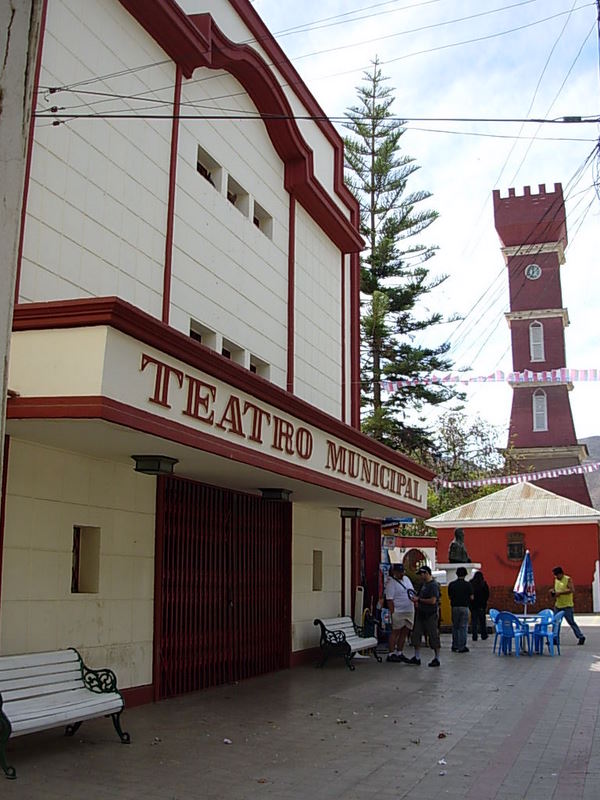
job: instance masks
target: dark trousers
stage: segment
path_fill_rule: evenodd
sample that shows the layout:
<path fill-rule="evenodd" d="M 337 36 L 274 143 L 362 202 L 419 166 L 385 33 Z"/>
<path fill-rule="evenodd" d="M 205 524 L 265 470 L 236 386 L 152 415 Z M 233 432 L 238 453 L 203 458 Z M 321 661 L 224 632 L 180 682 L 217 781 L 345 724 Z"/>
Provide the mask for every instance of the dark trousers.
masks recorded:
<path fill-rule="evenodd" d="M 472 637 L 474 641 L 477 640 L 478 634 L 479 633 L 482 640 L 486 639 L 487 637 L 486 610 L 481 608 L 471 608 L 471 615 Z"/>

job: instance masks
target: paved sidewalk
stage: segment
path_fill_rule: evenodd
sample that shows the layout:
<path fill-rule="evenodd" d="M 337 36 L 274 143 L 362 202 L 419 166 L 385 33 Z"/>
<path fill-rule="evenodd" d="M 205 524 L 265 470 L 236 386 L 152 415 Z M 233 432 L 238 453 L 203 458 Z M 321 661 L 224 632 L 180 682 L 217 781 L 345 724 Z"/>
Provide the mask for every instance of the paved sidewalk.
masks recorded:
<path fill-rule="evenodd" d="M 428 669 L 429 652 L 424 649 L 422 667 L 359 660 L 353 674 L 345 668 L 342 659 L 331 660 L 322 671 L 307 666 L 125 711 L 122 722 L 133 738 L 131 746 L 120 745 L 109 719 L 85 723 L 72 740 L 64 738 L 58 729 L 13 740 L 8 755 L 19 776 L 15 782 L 1 779 L 2 800 L 115 800 L 191 800 L 262 800 L 370 800 L 459 798 L 463 800 L 597 800 L 600 796 L 600 617 L 577 617 L 588 639 L 580 648 L 568 626 L 563 628 L 561 657 L 497 657 L 492 654 L 493 638 L 471 644 L 470 654 L 451 654 L 449 636 L 443 636 L 441 669 Z"/>

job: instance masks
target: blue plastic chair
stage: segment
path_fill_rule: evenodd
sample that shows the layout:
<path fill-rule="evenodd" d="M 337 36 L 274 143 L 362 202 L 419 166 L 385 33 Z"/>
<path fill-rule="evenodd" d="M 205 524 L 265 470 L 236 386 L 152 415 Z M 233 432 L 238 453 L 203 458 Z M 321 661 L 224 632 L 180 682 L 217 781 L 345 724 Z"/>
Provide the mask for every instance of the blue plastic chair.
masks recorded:
<path fill-rule="evenodd" d="M 495 636 L 493 648 L 493 652 L 495 653 L 498 640 L 500 634 L 496 622 L 497 622 L 497 618 L 500 613 L 498 609 L 491 608 L 488 612 L 491 622 L 495 632 Z"/>
<path fill-rule="evenodd" d="M 561 611 L 554 615 L 550 621 L 544 627 L 543 623 L 536 624 L 534 631 L 534 645 L 537 653 L 543 654 L 544 644 L 545 642 L 552 657 L 554 654 L 554 647 L 560 656 L 560 629 L 565 612 Z"/>
<path fill-rule="evenodd" d="M 530 656 L 532 654 L 529 630 L 528 626 L 513 614 L 509 612 L 499 612 L 496 623 L 499 635 L 498 654 L 510 655 L 512 652 L 512 646 L 514 641 L 515 652 L 515 656 L 519 657 L 523 640 L 527 645 L 527 651 Z"/>
<path fill-rule="evenodd" d="M 533 639 L 533 643 L 535 652 L 541 654 L 543 651 L 543 638 L 551 629 L 554 612 L 550 609 L 544 609 L 536 614 L 536 622 L 532 633 Z"/>

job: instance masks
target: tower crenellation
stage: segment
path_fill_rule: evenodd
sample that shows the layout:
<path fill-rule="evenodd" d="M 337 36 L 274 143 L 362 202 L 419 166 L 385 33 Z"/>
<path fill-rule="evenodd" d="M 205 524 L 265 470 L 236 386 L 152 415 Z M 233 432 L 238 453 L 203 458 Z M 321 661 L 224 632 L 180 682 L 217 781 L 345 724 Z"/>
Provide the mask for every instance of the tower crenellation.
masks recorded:
<path fill-rule="evenodd" d="M 525 186 L 522 195 L 517 195 L 514 188 L 509 188 L 507 197 L 502 197 L 499 190 L 493 190 L 493 201 L 496 229 L 504 247 L 553 243 L 560 243 L 563 251 L 567 244 L 566 216 L 561 183 L 554 183 L 554 191 L 546 191 L 546 184 L 539 184 L 537 193 L 532 193 L 530 186 Z"/>

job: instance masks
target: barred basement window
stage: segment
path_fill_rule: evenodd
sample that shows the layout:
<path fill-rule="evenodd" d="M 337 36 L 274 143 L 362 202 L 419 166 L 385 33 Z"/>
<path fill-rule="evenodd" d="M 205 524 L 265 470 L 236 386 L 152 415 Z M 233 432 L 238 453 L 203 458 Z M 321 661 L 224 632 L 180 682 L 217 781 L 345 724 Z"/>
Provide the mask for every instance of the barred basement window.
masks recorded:
<path fill-rule="evenodd" d="M 507 556 L 509 560 L 520 561 L 524 558 L 525 552 L 525 538 L 523 533 L 518 532 L 508 533 L 507 550 Z"/>

